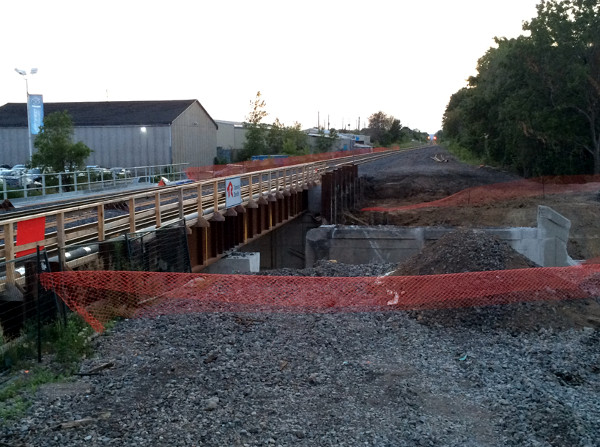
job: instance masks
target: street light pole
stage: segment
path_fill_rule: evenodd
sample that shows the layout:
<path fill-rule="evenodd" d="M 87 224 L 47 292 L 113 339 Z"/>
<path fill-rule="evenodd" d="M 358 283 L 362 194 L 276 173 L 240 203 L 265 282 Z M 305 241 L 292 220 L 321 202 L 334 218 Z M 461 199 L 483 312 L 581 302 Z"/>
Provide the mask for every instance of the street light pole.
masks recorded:
<path fill-rule="evenodd" d="M 31 129 L 31 125 L 29 113 L 29 97 L 27 71 L 16 68 L 15 67 L 15 71 L 20 75 L 24 77 L 26 85 L 27 103 L 26 101 L 27 112 L 28 134 L 29 158 L 30 163 L 32 158 L 33 152 L 33 146 Z M 33 75 L 37 73 L 37 68 L 32 68 L 28 74 Z"/>

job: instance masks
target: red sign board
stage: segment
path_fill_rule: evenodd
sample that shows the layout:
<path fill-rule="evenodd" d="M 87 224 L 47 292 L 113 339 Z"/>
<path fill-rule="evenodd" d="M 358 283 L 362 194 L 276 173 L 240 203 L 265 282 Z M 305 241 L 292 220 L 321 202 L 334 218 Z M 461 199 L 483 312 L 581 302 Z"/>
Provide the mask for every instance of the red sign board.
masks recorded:
<path fill-rule="evenodd" d="M 16 247 L 35 242 L 38 242 L 44 240 L 45 234 L 45 217 L 38 218 L 17 222 L 17 230 Z M 15 257 L 17 258 L 37 252 L 35 248 L 25 250 L 16 251 Z M 43 245 L 39 248 L 42 249 Z"/>

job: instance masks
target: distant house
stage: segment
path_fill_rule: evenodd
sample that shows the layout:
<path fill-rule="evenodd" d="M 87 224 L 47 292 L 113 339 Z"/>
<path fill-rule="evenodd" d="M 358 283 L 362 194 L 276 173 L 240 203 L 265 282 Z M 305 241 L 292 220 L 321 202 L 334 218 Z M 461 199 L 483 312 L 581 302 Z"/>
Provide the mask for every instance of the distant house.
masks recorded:
<path fill-rule="evenodd" d="M 330 151 L 342 151 L 367 148 L 372 148 L 370 141 L 370 137 L 366 135 L 360 135 L 344 133 L 338 133 L 336 140 L 332 144 Z M 321 135 L 318 128 L 312 128 L 305 131 L 309 137 L 309 144 L 313 149 L 318 146 L 317 140 Z M 323 135 L 327 136 L 331 135 L 329 130 L 323 130 Z"/>
<path fill-rule="evenodd" d="M 117 166 L 128 167 L 186 163 L 192 166 L 212 165 L 216 155 L 218 126 L 198 100 L 167 100 L 165 101 L 129 101 L 44 103 L 44 115 L 59 111 L 67 111 L 73 120 L 75 141 L 82 141 L 94 151 L 85 164 L 109 167 Z M 8 103 L 0 107 L 0 164 L 9 164 L 26 163 L 29 159 L 27 118 L 26 103 Z"/>

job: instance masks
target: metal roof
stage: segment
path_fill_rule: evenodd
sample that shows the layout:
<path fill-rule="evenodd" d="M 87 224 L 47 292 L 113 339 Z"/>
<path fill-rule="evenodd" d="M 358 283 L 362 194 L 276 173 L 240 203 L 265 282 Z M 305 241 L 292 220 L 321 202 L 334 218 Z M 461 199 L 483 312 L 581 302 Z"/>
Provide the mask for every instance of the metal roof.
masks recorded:
<path fill-rule="evenodd" d="M 197 100 L 164 100 L 162 101 L 128 101 L 80 102 L 44 103 L 44 115 L 59 111 L 68 111 L 75 126 L 117 126 L 132 125 L 136 126 L 169 125 L 189 107 L 195 102 L 205 111 L 217 128 L 216 123 Z M 8 103 L 0 107 L 0 127 L 27 127 L 27 112 L 25 103 Z"/>

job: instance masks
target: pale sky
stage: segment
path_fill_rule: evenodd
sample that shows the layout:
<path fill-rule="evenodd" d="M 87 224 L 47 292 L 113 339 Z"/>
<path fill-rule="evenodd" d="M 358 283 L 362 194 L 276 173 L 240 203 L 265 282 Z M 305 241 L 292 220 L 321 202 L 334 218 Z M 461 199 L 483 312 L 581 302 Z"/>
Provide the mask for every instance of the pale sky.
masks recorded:
<path fill-rule="evenodd" d="M 521 23 L 535 17 L 537 0 L 327 0 L 312 1 L 222 0 L 118 0 L 89 1 L 77 0 L 0 0 L 0 104 L 26 101 L 25 81 L 13 69 L 40 70 L 29 79 L 29 93 L 42 94 L 45 102 L 197 99 L 215 120 L 243 121 L 250 111 L 250 103 L 259 89 L 266 104 L 268 124 L 277 118 L 287 126 L 299 121 L 303 128 L 316 126 L 319 113 L 322 125 L 329 117 L 330 127 L 356 126 L 359 116 L 363 127 L 370 115 L 380 110 L 401 120 L 402 124 L 432 134 L 441 128 L 442 115 L 451 95 L 466 84 L 466 78 L 475 74 L 477 61 L 493 43 L 494 36 L 515 37 L 523 33 Z"/>

